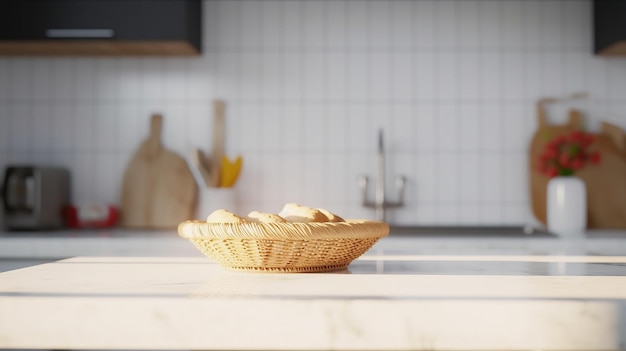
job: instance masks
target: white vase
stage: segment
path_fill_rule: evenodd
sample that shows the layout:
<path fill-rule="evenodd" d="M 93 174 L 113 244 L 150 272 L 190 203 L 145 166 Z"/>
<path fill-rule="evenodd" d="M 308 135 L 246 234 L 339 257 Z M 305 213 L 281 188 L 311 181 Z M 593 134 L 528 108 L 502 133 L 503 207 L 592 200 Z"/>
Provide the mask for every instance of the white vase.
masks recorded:
<path fill-rule="evenodd" d="M 197 206 L 195 219 L 204 220 L 214 211 L 220 209 L 225 209 L 238 215 L 238 203 L 236 194 L 233 188 L 213 188 L 203 187 L 199 189 L 198 198 L 198 206 Z"/>
<path fill-rule="evenodd" d="M 580 179 L 574 176 L 559 176 L 551 179 L 548 184 L 547 193 L 547 220 L 548 230 L 553 233 L 562 236 L 574 236 L 584 234 L 587 224 L 587 206 L 586 187 L 584 182 Z"/>

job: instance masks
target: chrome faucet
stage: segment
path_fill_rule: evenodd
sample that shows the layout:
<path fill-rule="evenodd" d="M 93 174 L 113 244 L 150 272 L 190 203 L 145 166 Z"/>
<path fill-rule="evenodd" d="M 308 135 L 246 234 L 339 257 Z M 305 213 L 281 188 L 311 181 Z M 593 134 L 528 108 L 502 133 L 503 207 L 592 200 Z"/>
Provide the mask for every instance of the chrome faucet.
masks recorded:
<path fill-rule="evenodd" d="M 378 138 L 377 161 L 377 174 L 375 188 L 375 198 L 373 202 L 368 199 L 368 186 L 369 180 L 367 176 L 363 175 L 358 177 L 358 185 L 362 192 L 362 205 L 369 208 L 375 208 L 376 212 L 376 220 L 383 221 L 385 220 L 385 209 L 390 208 L 402 207 L 404 204 L 404 191 L 406 180 L 405 176 L 397 176 L 395 184 L 398 195 L 398 200 L 395 202 L 386 201 L 385 188 L 385 158 L 384 153 L 383 130 L 379 128 Z"/>

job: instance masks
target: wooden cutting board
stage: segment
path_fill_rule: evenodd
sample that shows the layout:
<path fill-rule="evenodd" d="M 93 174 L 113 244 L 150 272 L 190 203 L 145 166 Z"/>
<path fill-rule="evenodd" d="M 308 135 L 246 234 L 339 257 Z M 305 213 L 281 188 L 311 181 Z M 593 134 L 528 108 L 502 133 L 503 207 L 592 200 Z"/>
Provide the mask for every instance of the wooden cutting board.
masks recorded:
<path fill-rule="evenodd" d="M 626 136 L 619 127 L 603 121 L 601 131 L 595 135 L 595 141 L 592 148 L 600 152 L 602 158 L 599 165 L 589 165 L 575 174 L 585 182 L 587 189 L 587 203 L 588 207 L 587 222 L 589 228 L 626 228 Z M 538 161 L 548 138 L 552 138 L 581 128 L 583 121 L 581 113 L 576 110 L 570 111 L 568 121 L 564 124 L 550 124 L 547 120 L 543 107 L 544 103 L 551 102 L 546 100 L 539 102 L 537 109 L 538 127 L 532 139 L 529 152 L 529 172 L 532 210 L 536 218 L 545 225 L 547 221 L 546 202 L 546 191 L 549 178 L 538 171 Z"/>
<path fill-rule="evenodd" d="M 159 229 L 176 228 L 180 222 L 193 218 L 197 199 L 197 185 L 185 159 L 175 153 L 164 148 L 161 141 L 162 115 L 152 115 L 149 137 L 142 143 L 129 162 L 123 178 L 120 222 L 122 226 L 137 228 L 155 228 Z"/>

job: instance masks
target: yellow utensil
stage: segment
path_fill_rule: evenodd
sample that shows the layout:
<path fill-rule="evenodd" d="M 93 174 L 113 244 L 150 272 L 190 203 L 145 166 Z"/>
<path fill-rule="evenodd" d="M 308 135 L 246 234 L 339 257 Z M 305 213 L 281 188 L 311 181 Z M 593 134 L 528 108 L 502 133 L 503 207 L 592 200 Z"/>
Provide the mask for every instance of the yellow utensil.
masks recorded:
<path fill-rule="evenodd" d="M 233 163 L 224 155 L 221 160 L 221 164 L 220 187 L 232 187 L 235 183 L 240 173 L 242 165 L 242 157 L 240 156 L 237 157 Z"/>

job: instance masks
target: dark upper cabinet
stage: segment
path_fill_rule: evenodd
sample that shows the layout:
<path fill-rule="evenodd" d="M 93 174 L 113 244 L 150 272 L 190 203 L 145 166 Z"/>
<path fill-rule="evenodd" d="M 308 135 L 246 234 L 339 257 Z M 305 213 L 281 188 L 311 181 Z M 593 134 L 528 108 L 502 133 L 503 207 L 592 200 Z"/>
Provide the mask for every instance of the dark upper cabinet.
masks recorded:
<path fill-rule="evenodd" d="M 595 0 L 593 4 L 594 16 L 594 50 L 597 55 L 608 56 L 626 56 L 626 1 L 622 0 Z"/>
<path fill-rule="evenodd" d="M 0 0 L 0 55 L 85 55 L 102 56 L 167 55 L 197 55 L 201 53 L 202 4 L 201 0 L 14 0 L 8 1 Z"/>

